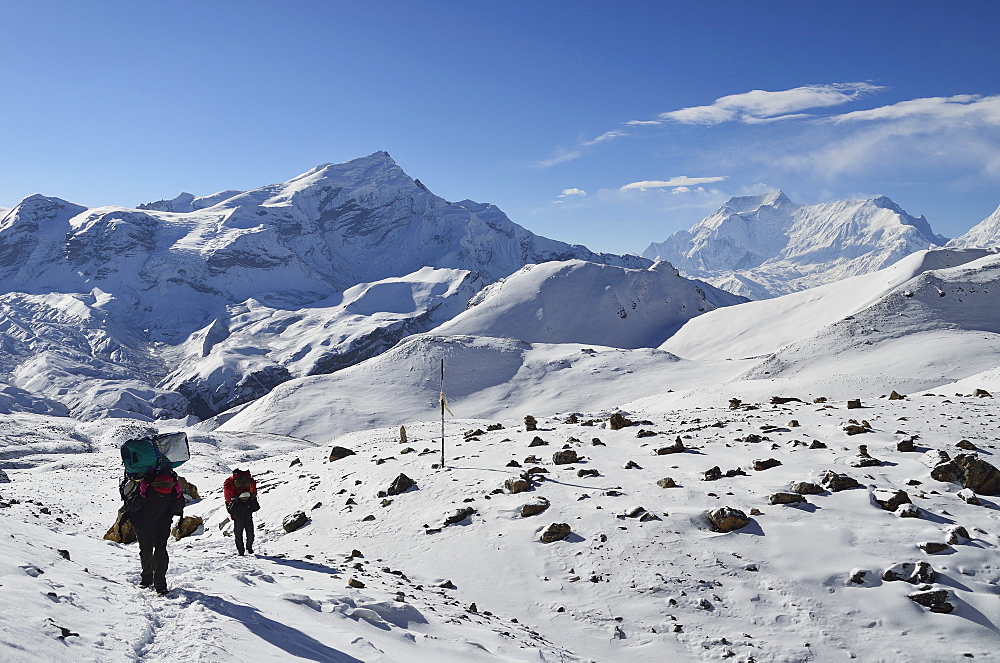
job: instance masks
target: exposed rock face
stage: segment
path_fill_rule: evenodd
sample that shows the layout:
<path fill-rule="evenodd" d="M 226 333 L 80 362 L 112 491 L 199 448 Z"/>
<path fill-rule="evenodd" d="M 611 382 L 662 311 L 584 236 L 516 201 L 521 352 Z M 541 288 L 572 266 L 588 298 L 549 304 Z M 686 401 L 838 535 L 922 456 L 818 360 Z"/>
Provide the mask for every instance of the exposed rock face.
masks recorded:
<path fill-rule="evenodd" d="M 522 505 L 520 512 L 521 517 L 530 517 L 541 513 L 548 509 L 550 505 L 549 501 L 543 497 L 539 497 L 534 501 Z"/>
<path fill-rule="evenodd" d="M 872 500 L 882 508 L 888 511 L 895 511 L 900 505 L 911 503 L 911 499 L 905 491 L 901 490 L 892 491 L 890 490 L 877 490 L 872 493 Z"/>
<path fill-rule="evenodd" d="M 550 543 L 564 539 L 570 535 L 572 531 L 570 525 L 566 523 L 552 523 L 541 535 L 540 540 L 544 543 Z"/>
<path fill-rule="evenodd" d="M 933 582 L 937 577 L 937 573 L 928 562 L 904 562 L 895 564 L 883 572 L 882 579 L 887 582 L 894 581 L 903 581 L 913 584 Z"/>
<path fill-rule="evenodd" d="M 981 459 L 975 454 L 960 454 L 949 461 L 943 462 L 934 466 L 931 471 L 932 478 L 941 481 L 960 482 L 964 488 L 968 488 L 981 495 L 1000 495 L 1000 470 L 989 463 Z"/>
<path fill-rule="evenodd" d="M 743 511 L 729 507 L 723 507 L 706 512 L 707 518 L 716 530 L 722 532 L 731 532 L 743 528 L 749 524 L 750 520 Z"/>
<path fill-rule="evenodd" d="M 187 516 L 180 520 L 178 524 L 173 527 L 171 534 L 176 541 L 192 535 L 198 531 L 203 526 L 204 522 L 202 518 L 197 516 Z"/>
<path fill-rule="evenodd" d="M 944 613 L 948 613 L 954 610 L 954 606 L 947 601 L 949 594 L 948 590 L 937 590 L 921 591 L 908 594 L 908 598 L 918 604 L 928 608 L 933 612 Z"/>
<path fill-rule="evenodd" d="M 849 476 L 844 474 L 839 474 L 832 471 L 827 471 L 821 478 L 821 485 L 831 492 L 837 492 L 848 489 L 859 487 L 861 486 L 856 480 Z"/>
<path fill-rule="evenodd" d="M 476 509 L 469 507 L 463 507 L 454 511 L 445 517 L 443 524 L 444 526 L 448 526 L 460 523 L 476 513 Z"/>
<path fill-rule="evenodd" d="M 575 450 L 571 449 L 564 449 L 554 453 L 552 459 L 554 464 L 559 465 L 570 464 L 578 462 L 580 460 Z"/>
<path fill-rule="evenodd" d="M 510 478 L 505 481 L 504 486 L 511 494 L 515 494 L 529 490 L 531 487 L 531 483 L 525 479 L 521 478 Z"/>
<path fill-rule="evenodd" d="M 282 526 L 285 531 L 289 533 L 296 531 L 305 525 L 309 521 L 307 516 L 303 511 L 299 511 L 285 517 L 282 522 Z"/>
<path fill-rule="evenodd" d="M 806 502 L 805 498 L 799 493 L 779 492 L 770 495 L 769 500 L 770 504 L 774 505 L 781 504 L 793 504 Z"/>
<path fill-rule="evenodd" d="M 352 455 L 356 455 L 354 451 L 344 447 L 336 446 L 331 449 L 329 460 L 331 462 L 337 461 Z"/>
<path fill-rule="evenodd" d="M 613 430 L 619 430 L 625 427 L 631 426 L 633 422 L 627 419 L 620 413 L 616 412 L 609 418 L 609 427 Z"/>
<path fill-rule="evenodd" d="M 114 524 L 109 529 L 102 538 L 104 539 L 123 544 L 128 544 L 136 541 L 137 539 L 135 531 L 130 521 L 121 524 L 123 514 L 120 510 Z"/>
<path fill-rule="evenodd" d="M 404 474 L 399 474 L 386 491 L 387 495 L 391 496 L 401 494 L 416 486 L 416 482 Z"/>
<path fill-rule="evenodd" d="M 656 455 L 665 455 L 677 453 L 681 453 L 685 451 L 685 447 L 680 437 L 678 436 L 673 444 L 665 447 L 662 447 L 656 450 Z"/>

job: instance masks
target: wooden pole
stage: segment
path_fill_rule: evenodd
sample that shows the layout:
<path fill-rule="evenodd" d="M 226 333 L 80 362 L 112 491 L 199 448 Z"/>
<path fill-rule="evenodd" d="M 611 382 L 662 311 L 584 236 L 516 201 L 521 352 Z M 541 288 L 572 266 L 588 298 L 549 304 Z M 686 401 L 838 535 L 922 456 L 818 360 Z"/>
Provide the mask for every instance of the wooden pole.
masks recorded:
<path fill-rule="evenodd" d="M 440 368 L 440 393 L 441 415 L 441 468 L 444 469 L 445 465 L 445 411 L 444 380 L 444 359 L 441 359 Z"/>

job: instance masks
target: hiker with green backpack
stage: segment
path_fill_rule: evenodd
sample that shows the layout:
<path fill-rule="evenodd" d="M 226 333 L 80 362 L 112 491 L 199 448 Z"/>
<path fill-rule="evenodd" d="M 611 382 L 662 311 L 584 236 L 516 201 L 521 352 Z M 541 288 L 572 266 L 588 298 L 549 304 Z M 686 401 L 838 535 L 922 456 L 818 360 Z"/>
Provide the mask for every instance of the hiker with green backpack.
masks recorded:
<path fill-rule="evenodd" d="M 128 441 L 120 449 L 126 474 L 119 488 L 124 502 L 122 520 L 131 521 L 138 538 L 141 567 L 140 588 L 152 587 L 161 595 L 167 593 L 166 575 L 169 559 L 166 547 L 174 515 L 182 519 L 185 502 L 178 476 L 173 468 L 180 465 L 190 457 L 186 435 L 181 433 L 155 435 Z"/>

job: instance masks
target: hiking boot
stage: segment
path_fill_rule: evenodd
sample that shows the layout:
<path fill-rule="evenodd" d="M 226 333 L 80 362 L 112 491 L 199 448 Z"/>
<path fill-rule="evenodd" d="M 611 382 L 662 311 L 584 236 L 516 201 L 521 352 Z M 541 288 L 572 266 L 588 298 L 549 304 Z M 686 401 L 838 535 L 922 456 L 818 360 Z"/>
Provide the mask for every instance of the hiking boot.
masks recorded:
<path fill-rule="evenodd" d="M 247 552 L 250 554 L 254 554 L 254 550 L 252 546 L 247 546 Z"/>
<path fill-rule="evenodd" d="M 152 581 L 140 581 L 139 585 L 138 586 L 143 589 L 146 589 L 152 586 Z"/>
<path fill-rule="evenodd" d="M 167 587 L 157 587 L 155 591 L 159 595 L 164 595 L 168 594 L 169 591 Z"/>
<path fill-rule="evenodd" d="M 242 551 L 238 551 L 238 556 L 244 556 L 244 552 Z"/>

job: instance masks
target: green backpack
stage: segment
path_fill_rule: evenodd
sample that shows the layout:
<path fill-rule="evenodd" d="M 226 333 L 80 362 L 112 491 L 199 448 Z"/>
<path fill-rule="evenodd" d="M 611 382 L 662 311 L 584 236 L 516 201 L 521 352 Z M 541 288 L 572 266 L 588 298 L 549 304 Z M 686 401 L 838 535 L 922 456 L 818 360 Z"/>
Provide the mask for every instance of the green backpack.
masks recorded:
<path fill-rule="evenodd" d="M 190 458 L 190 454 L 186 432 L 160 434 L 129 440 L 124 443 L 121 448 L 121 454 L 126 473 L 131 474 L 141 474 L 160 469 L 171 469 L 180 466 Z"/>

